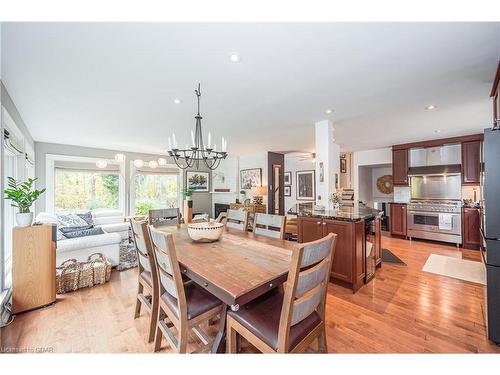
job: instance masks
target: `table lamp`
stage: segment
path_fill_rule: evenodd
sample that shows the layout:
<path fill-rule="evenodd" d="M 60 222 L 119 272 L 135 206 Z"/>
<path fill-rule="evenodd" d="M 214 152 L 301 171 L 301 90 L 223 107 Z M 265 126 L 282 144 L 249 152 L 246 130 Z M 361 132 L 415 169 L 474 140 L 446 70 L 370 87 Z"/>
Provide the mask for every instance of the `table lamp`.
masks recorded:
<path fill-rule="evenodd" d="M 251 187 L 251 191 L 253 198 L 253 203 L 256 204 L 262 204 L 263 202 L 263 195 L 267 195 L 267 187 L 261 186 Z"/>

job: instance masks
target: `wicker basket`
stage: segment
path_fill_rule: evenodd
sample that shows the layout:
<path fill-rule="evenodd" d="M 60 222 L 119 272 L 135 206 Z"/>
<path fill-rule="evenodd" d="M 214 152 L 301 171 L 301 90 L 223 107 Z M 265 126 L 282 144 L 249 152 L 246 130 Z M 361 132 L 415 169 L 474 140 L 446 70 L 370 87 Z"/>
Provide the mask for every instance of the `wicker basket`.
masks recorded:
<path fill-rule="evenodd" d="M 100 253 L 94 253 L 88 257 L 87 261 L 79 262 L 75 259 L 70 259 L 63 262 L 60 266 L 56 268 L 56 285 L 58 294 L 62 294 L 82 288 L 89 287 L 99 284 L 103 284 L 109 280 L 111 272 L 111 263 Z"/>

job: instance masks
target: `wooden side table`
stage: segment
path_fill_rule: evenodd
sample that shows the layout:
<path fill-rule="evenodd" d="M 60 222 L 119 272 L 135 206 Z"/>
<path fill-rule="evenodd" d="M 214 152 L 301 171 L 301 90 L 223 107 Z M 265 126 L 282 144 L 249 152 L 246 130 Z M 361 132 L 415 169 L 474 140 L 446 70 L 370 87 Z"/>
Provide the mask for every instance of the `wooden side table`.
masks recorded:
<path fill-rule="evenodd" d="M 55 302 L 56 298 L 56 231 L 57 227 L 54 225 L 36 225 L 29 227 L 13 227 L 13 236 L 12 267 L 12 289 L 13 313 L 15 314 L 45 306 Z"/>

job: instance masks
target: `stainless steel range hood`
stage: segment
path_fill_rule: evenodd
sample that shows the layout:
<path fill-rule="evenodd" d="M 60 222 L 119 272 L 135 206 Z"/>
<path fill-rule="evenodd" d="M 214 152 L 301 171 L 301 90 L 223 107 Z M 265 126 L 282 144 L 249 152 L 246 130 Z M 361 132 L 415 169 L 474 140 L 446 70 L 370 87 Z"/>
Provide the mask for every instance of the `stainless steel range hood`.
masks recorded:
<path fill-rule="evenodd" d="M 451 145 L 445 145 L 437 147 L 411 149 L 409 157 L 409 175 L 412 176 L 435 175 L 442 175 L 461 174 L 461 144 L 453 144 Z"/>

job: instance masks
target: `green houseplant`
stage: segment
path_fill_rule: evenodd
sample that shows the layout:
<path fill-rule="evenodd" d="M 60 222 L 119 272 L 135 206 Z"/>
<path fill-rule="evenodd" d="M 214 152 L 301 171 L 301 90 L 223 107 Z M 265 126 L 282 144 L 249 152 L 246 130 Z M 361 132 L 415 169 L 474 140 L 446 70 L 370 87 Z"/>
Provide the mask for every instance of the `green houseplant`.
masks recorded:
<path fill-rule="evenodd" d="M 37 179 L 28 178 L 27 181 L 23 182 L 16 180 L 12 177 L 8 177 L 7 184 L 8 188 L 4 190 L 4 198 L 11 201 L 11 206 L 19 208 L 19 213 L 16 214 L 16 220 L 18 225 L 22 227 L 26 227 L 31 225 L 33 221 L 33 213 L 29 211 L 32 205 L 46 189 L 45 188 L 40 190 L 33 189 L 33 184 Z"/>
<path fill-rule="evenodd" d="M 185 198 L 185 200 L 190 200 L 192 199 L 192 195 L 193 191 L 191 189 L 187 188 L 183 190 L 183 194 Z"/>

